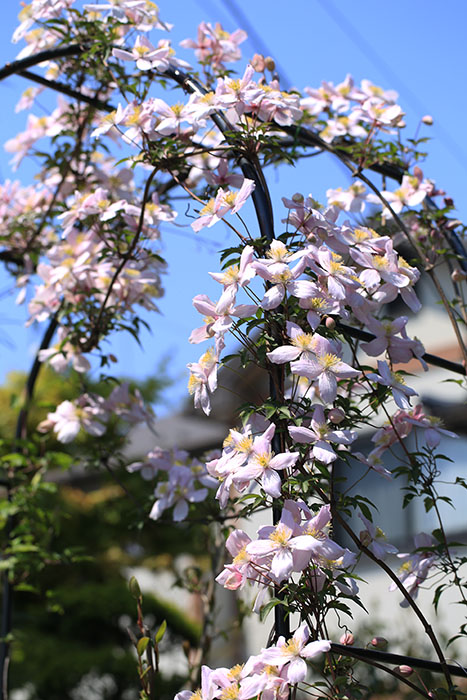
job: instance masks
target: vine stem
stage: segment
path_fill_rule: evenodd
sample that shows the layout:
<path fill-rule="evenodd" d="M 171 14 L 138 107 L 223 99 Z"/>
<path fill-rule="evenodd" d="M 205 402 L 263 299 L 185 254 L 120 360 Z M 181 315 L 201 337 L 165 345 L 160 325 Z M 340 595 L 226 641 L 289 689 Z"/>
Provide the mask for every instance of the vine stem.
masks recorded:
<path fill-rule="evenodd" d="M 125 265 L 130 259 L 138 243 L 142 230 L 144 222 L 144 216 L 146 203 L 149 197 L 149 189 L 158 169 L 154 168 L 146 181 L 138 226 L 131 243 L 126 253 L 117 267 L 110 282 L 105 296 L 99 311 L 97 319 L 92 331 L 85 345 L 86 348 L 92 349 L 94 343 L 98 343 L 99 339 L 99 329 L 106 306 L 114 286 Z"/>

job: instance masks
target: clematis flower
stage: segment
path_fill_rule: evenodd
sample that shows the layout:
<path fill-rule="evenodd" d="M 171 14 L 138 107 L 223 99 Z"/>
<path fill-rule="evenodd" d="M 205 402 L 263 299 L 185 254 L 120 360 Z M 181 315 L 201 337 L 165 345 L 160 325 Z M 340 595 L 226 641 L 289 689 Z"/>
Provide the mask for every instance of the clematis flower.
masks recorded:
<path fill-rule="evenodd" d="M 112 55 L 117 58 L 127 61 L 136 61 L 136 65 L 139 70 L 144 71 L 153 69 L 158 71 L 163 72 L 171 65 L 186 69 L 192 67 L 184 61 L 175 58 L 175 53 L 168 40 L 161 39 L 156 47 L 143 35 L 138 35 L 135 42 L 133 49 L 129 51 L 117 48 L 112 49 Z"/>
<path fill-rule="evenodd" d="M 195 408 L 201 408 L 207 416 L 209 415 L 211 408 L 210 404 L 209 393 L 213 393 L 217 387 L 217 374 L 218 356 L 213 349 L 209 349 L 201 357 L 197 363 L 190 363 L 186 366 L 190 369 L 190 376 L 188 386 L 190 394 L 194 395 L 194 404 Z"/>
<path fill-rule="evenodd" d="M 264 662 L 270 664 L 280 666 L 288 664 L 286 671 L 286 676 L 289 683 L 294 684 L 305 680 L 307 669 L 306 660 L 314 657 L 321 653 L 329 651 L 331 644 L 329 640 L 318 640 L 309 642 L 310 630 L 304 622 L 287 642 L 283 636 L 279 637 L 277 644 L 262 651 L 261 656 Z"/>
<path fill-rule="evenodd" d="M 254 248 L 248 245 L 242 251 L 239 265 L 232 265 L 221 272 L 217 273 L 209 272 L 209 275 L 218 282 L 223 285 L 225 290 L 233 286 L 236 292 L 239 286 L 247 286 L 256 273 L 251 264 L 253 260 Z"/>
<path fill-rule="evenodd" d="M 301 357 L 302 360 L 312 359 L 315 345 L 314 336 L 303 332 L 299 326 L 293 322 L 287 321 L 287 333 L 291 339 L 291 345 L 284 345 L 274 349 L 274 350 L 266 353 L 269 360 L 274 363 L 281 364 L 295 360 Z"/>
<path fill-rule="evenodd" d="M 410 404 L 409 397 L 418 395 L 416 391 L 406 385 L 403 376 L 399 373 L 391 371 L 391 370 L 387 362 L 378 360 L 378 366 L 379 374 L 373 373 L 368 373 L 366 377 L 383 385 L 391 388 L 392 394 L 396 404 L 400 409 L 410 410 Z"/>
<path fill-rule="evenodd" d="M 233 560 L 231 564 L 225 566 L 223 571 L 217 576 L 215 580 L 226 588 L 232 590 L 236 590 L 243 587 L 248 580 L 255 580 L 258 574 L 257 571 L 251 563 L 251 556 L 246 552 L 247 545 L 251 542 L 251 538 L 241 530 L 236 530 L 228 536 L 226 543 L 226 548 L 232 556 Z"/>
<path fill-rule="evenodd" d="M 310 534 L 302 534 L 302 530 L 295 522 L 291 511 L 284 507 L 279 523 L 275 526 L 265 526 L 258 531 L 259 539 L 253 541 L 246 546 L 246 553 L 269 559 L 268 569 L 277 582 L 287 579 L 293 571 L 302 571 L 308 564 L 312 555 L 318 556 L 318 553 L 334 556 L 335 552 L 334 548 L 326 541 L 316 538 Z M 339 547 L 339 554 L 343 549 Z"/>
<path fill-rule="evenodd" d="M 235 306 L 231 303 L 225 305 L 226 300 L 225 296 L 216 303 L 212 302 L 207 295 L 197 295 L 193 300 L 193 306 L 201 313 L 205 314 L 204 321 L 204 325 L 193 330 L 189 338 L 190 343 L 199 343 L 209 338 L 223 336 L 229 329 L 233 323 L 233 317 L 242 318 L 252 316 L 259 308 L 255 305 L 239 305 Z M 230 289 L 235 292 L 234 286 Z"/>
<path fill-rule="evenodd" d="M 270 424 L 272 425 L 261 435 L 255 438 L 249 451 L 248 462 L 234 477 L 234 482 L 239 482 L 244 485 L 254 479 L 260 479 L 262 486 L 266 493 L 276 498 L 280 496 L 281 492 L 281 478 L 277 472 L 294 466 L 299 457 L 299 452 L 290 453 L 290 452 L 277 454 L 273 456 L 271 449 L 271 443 L 275 430 L 274 424 Z"/>
<path fill-rule="evenodd" d="M 357 180 L 346 190 L 342 190 L 342 188 L 332 189 L 328 189 L 326 192 L 326 196 L 328 200 L 328 206 L 335 206 L 346 211 L 357 213 L 364 211 L 367 198 L 367 191 L 366 187 L 361 181 Z"/>
<path fill-rule="evenodd" d="M 356 432 L 348 430 L 332 430 L 326 422 L 324 413 L 324 409 L 321 405 L 317 405 L 314 410 L 312 419 L 309 427 L 299 426 L 289 426 L 288 431 L 294 441 L 299 443 L 312 444 L 313 446 L 310 450 L 311 455 L 325 464 L 329 464 L 336 460 L 338 456 L 329 443 L 349 445 L 357 438 Z"/>
<path fill-rule="evenodd" d="M 398 554 L 397 556 L 404 561 L 399 571 L 399 578 L 408 592 L 413 598 L 417 597 L 419 589 L 426 579 L 430 569 L 433 567 L 436 561 L 436 554 L 430 551 L 416 551 L 412 554 Z M 433 547 L 436 543 L 433 537 L 426 533 L 421 533 L 416 535 L 414 539 L 415 549 L 428 548 Z M 392 583 L 389 589 L 391 591 L 398 590 L 396 584 Z M 400 603 L 401 607 L 408 607 L 408 603 L 405 599 Z"/>
<path fill-rule="evenodd" d="M 215 198 L 211 199 L 200 212 L 201 216 L 195 221 L 191 225 L 194 231 L 197 232 L 205 227 L 211 227 L 220 220 L 229 212 L 234 215 L 244 204 L 254 189 L 255 185 L 254 181 L 245 178 L 239 192 L 226 191 L 220 188 Z"/>
<path fill-rule="evenodd" d="M 268 265 L 255 260 L 251 265 L 262 278 L 271 283 L 270 287 L 265 294 L 261 302 L 261 307 L 268 311 L 277 308 L 283 300 L 287 292 L 293 295 L 301 283 L 297 281 L 307 266 L 306 258 L 302 258 L 296 266 L 291 270 L 287 264 L 278 262 Z"/>
<path fill-rule="evenodd" d="M 57 439 L 61 442 L 66 444 L 73 441 L 77 436 L 81 428 L 94 437 L 101 437 L 106 431 L 105 423 L 109 417 L 103 406 L 103 401 L 100 397 L 84 394 L 76 400 L 72 402 L 67 400 L 58 405 L 55 411 L 47 414 L 47 419 L 41 422 L 37 428 L 40 432 L 47 432 L 52 429 L 57 435 Z"/>
<path fill-rule="evenodd" d="M 337 393 L 337 379 L 351 378 L 356 377 L 360 374 L 358 370 L 353 369 L 350 365 L 344 363 L 336 352 L 335 345 L 323 337 L 315 333 L 315 358 L 311 360 L 299 360 L 291 364 L 291 372 L 310 379 L 317 380 L 321 399 L 326 404 L 331 403 L 335 400 Z"/>
<path fill-rule="evenodd" d="M 174 700 L 213 700 L 216 688 L 211 679 L 213 671 L 207 665 L 203 665 L 201 669 L 201 687 L 193 692 L 190 690 L 183 690 L 175 695 Z"/>
<path fill-rule="evenodd" d="M 358 514 L 365 527 L 365 530 L 360 531 L 359 536 L 362 543 L 379 559 L 384 559 L 387 554 L 396 554 L 399 550 L 394 546 L 387 542 L 386 536 L 382 530 L 378 527 L 377 527 L 360 512 Z"/>
<path fill-rule="evenodd" d="M 158 484 L 155 491 L 156 500 L 152 507 L 149 517 L 154 520 L 158 519 L 166 509 L 174 506 L 173 513 L 173 520 L 178 523 L 187 517 L 189 510 L 189 503 L 196 503 L 205 500 L 208 494 L 208 488 L 196 488 L 195 480 L 192 472 L 188 467 L 181 465 L 174 465 L 169 472 L 169 480 Z"/>
<path fill-rule="evenodd" d="M 238 45 L 247 39 L 247 33 L 239 29 L 231 33 L 226 32 L 220 23 L 216 23 L 214 27 L 209 23 L 203 21 L 198 25 L 197 40 L 185 39 L 179 43 L 183 48 L 190 48 L 194 49 L 198 60 L 213 67 L 215 72 L 222 68 L 224 63 L 238 61 L 241 57 L 241 51 Z"/>

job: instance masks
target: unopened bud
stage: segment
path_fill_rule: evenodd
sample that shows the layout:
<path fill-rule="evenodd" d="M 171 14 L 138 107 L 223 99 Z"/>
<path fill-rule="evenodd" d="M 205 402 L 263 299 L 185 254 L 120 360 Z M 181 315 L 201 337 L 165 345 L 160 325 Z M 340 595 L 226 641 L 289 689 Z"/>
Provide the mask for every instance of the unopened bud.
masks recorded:
<path fill-rule="evenodd" d="M 328 413 L 328 419 L 333 423 L 338 424 L 342 422 L 345 418 L 345 414 L 343 410 L 339 408 L 332 408 Z"/>
<path fill-rule="evenodd" d="M 384 649 L 387 647 L 388 643 L 386 639 L 382 637 L 374 637 L 371 641 L 371 645 L 379 649 Z"/>
<path fill-rule="evenodd" d="M 304 202 L 304 197 L 303 195 L 299 193 L 295 193 L 292 197 L 292 201 L 296 203 L 300 204 Z"/>
<path fill-rule="evenodd" d="M 264 59 L 266 69 L 272 72 L 275 71 L 276 65 L 274 59 L 271 57 L 269 56 Z"/>
<path fill-rule="evenodd" d="M 325 325 L 328 330 L 334 330 L 336 326 L 336 323 L 334 319 L 330 317 L 327 317 L 325 321 Z"/>
<path fill-rule="evenodd" d="M 405 128 L 406 126 L 406 122 L 404 120 L 400 120 L 397 124 L 396 126 L 399 128 Z"/>
<path fill-rule="evenodd" d="M 405 676 L 407 677 L 412 675 L 414 672 L 413 668 L 407 665 L 402 665 L 396 667 L 395 671 L 401 674 L 399 675 Z"/>
<path fill-rule="evenodd" d="M 111 362 L 116 363 L 118 362 L 118 360 L 116 356 L 114 354 L 110 353 L 108 356 L 108 358 Z"/>
<path fill-rule="evenodd" d="M 347 632 L 341 636 L 339 640 L 341 644 L 349 646 L 354 644 L 355 641 L 353 633 Z"/>
<path fill-rule="evenodd" d="M 453 207 L 454 205 L 453 199 L 450 197 L 446 197 L 445 196 L 444 201 L 445 206 L 449 207 Z"/>
<path fill-rule="evenodd" d="M 422 123 L 423 123 L 427 125 L 433 125 L 433 117 L 430 115 L 426 115 L 421 118 Z"/>
<path fill-rule="evenodd" d="M 371 544 L 372 540 L 370 533 L 366 530 L 364 530 L 359 533 L 359 537 L 360 541 L 363 546 L 367 547 Z M 372 645 L 375 646 L 377 645 L 373 644 L 374 640 L 372 640 Z"/>
<path fill-rule="evenodd" d="M 455 269 L 451 274 L 451 279 L 455 282 L 459 282 L 463 281 L 467 279 L 467 273 L 459 269 Z"/>
<path fill-rule="evenodd" d="M 266 67 L 265 63 L 265 59 L 263 55 L 256 53 L 252 58 L 250 62 L 255 71 L 260 73 L 264 72 L 264 71 Z"/>
<path fill-rule="evenodd" d="M 130 593 L 137 601 L 141 596 L 141 592 L 137 579 L 133 576 L 132 576 L 129 582 L 129 587 Z"/>

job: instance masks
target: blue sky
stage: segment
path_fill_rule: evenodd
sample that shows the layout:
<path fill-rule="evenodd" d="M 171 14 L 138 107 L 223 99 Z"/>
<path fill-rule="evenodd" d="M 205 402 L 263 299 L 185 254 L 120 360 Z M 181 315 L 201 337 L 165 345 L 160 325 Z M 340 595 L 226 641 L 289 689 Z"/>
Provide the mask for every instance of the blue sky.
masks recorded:
<path fill-rule="evenodd" d="M 433 139 L 428 146 L 431 155 L 423 167 L 425 174 L 454 198 L 461 218 L 466 215 L 467 143 L 465 128 L 467 109 L 465 27 L 467 23 L 467 3 L 451 0 L 442 4 L 434 0 L 394 0 L 390 3 L 376 3 L 372 0 L 361 0 L 351 3 L 340 0 L 293 0 L 287 4 L 263 0 L 181 0 L 177 1 L 160 0 L 161 18 L 175 25 L 171 35 L 175 47 L 182 38 L 196 36 L 196 26 L 202 20 L 219 21 L 230 31 L 242 26 L 241 16 L 245 17 L 252 29 L 248 42 L 242 45 L 244 57 L 238 68 L 242 71 L 248 57 L 265 47 L 283 70 L 283 82 L 302 88 L 306 85 L 317 86 L 324 80 L 339 82 L 350 72 L 357 81 L 367 78 L 384 87 L 398 90 L 408 125 L 407 136 L 412 134 L 421 116 L 431 113 L 435 124 L 422 132 Z M 160 412 L 175 408 L 186 394 L 186 363 L 197 360 L 203 348 L 188 345 L 190 330 L 199 324 L 199 314 L 192 309 L 191 300 L 195 294 L 206 293 L 215 298 L 220 288 L 206 273 L 220 269 L 215 252 L 231 242 L 226 228 L 221 223 L 197 236 L 192 232 L 181 208 L 178 221 L 183 226 L 163 228 L 162 251 L 170 265 L 165 282 L 166 293 L 160 304 L 162 315 L 151 317 L 152 333 L 143 335 L 144 351 L 129 337 L 122 335 L 114 341 L 114 351 L 122 358 L 115 371 L 137 377 L 144 377 L 154 372 L 161 358 L 168 357 L 168 373 L 175 378 L 174 387 L 166 393 L 167 406 Z M 26 310 L 15 307 L 7 279 L 0 276 L 0 382 L 11 369 L 28 369 L 42 328 L 23 330 Z M 348 176 L 326 156 L 306 161 L 298 167 L 270 171 L 268 177 L 276 208 L 276 223 L 283 217 L 280 198 L 298 191 L 321 198 L 329 187 L 349 186 Z M 0 112 L 1 142 L 5 141 L 24 128 L 26 113 L 14 114 L 14 105 L 28 83 L 21 77 L 11 77 L 1 84 L 2 108 Z M 2 2 L 2 22 L 0 26 L 0 60 L 2 64 L 13 59 L 20 48 L 9 43 L 20 7 L 15 0 Z M 0 150 L 0 174 L 3 179 L 10 177 L 7 155 Z M 27 181 L 30 166 L 24 166 L 14 176 Z"/>

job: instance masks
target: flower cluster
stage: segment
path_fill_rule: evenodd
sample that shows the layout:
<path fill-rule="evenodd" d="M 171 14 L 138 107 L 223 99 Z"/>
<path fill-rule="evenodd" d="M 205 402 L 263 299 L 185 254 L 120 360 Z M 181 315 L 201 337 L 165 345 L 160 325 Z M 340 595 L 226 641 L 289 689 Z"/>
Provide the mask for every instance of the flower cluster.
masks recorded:
<path fill-rule="evenodd" d="M 256 54 L 237 76 L 225 65 L 240 60 L 244 31 L 226 32 L 220 24 L 201 23 L 196 38 L 180 42 L 183 49 L 193 49 L 201 69 L 196 79 L 186 74 L 191 65 L 177 56 L 170 40 L 149 37 L 149 30 L 168 31 L 155 4 L 146 0 L 113 0 L 74 6 L 74 0 L 34 0 L 22 10 L 14 41 L 27 41 L 18 58 L 58 46 L 56 60 L 42 61 L 45 83 L 75 75 L 83 100 L 79 104 L 62 98 L 49 116 L 28 116 L 25 130 L 6 144 L 16 168 L 27 155 L 42 158 L 39 140 L 54 149 L 54 159 L 47 159 L 35 185 L 6 182 L 0 189 L 1 250 L 29 311 L 28 324 L 46 322 L 58 334 L 54 345 L 44 343 L 37 359 L 62 373 L 75 369 L 85 390 L 94 352 L 103 368 L 114 360 L 102 347 L 112 332 L 125 329 L 137 338 L 143 310 L 156 311 L 165 264 L 158 249 L 161 224 L 175 221 L 172 190 L 191 198 L 196 215 L 186 227 L 196 234 L 223 221 L 239 240 L 224 252 L 225 267 L 209 274 L 220 287 L 215 299 L 199 292 L 192 303 L 204 320 L 188 337 L 191 344 L 211 344 L 189 368 L 188 388 L 196 406 L 209 416 L 220 367 L 230 361 L 225 355 L 229 333 L 244 346 L 236 354 L 241 364 L 268 375 L 269 391 L 239 409 L 239 420 L 217 452 L 196 459 L 183 450 L 155 448 L 142 460 L 128 465 L 128 472 L 138 472 L 152 489 L 150 519 L 158 522 L 170 510 L 173 521 L 184 521 L 193 511 L 223 520 L 230 563 L 218 566 L 216 582 L 232 592 L 255 587 L 254 612 L 265 612 L 271 595 L 283 617 L 299 616 L 300 623 L 293 635 L 282 635 L 241 667 L 202 669 L 200 690 L 179 692 L 175 700 L 286 700 L 292 687 L 307 681 L 307 660 L 331 650 L 325 616 L 349 612 L 345 600 L 359 604 L 356 566 L 365 554 L 377 563 L 398 552 L 372 518 L 371 503 L 354 488 L 372 471 L 388 479 L 404 475 L 409 497 L 423 496 L 428 510 L 436 500 L 437 447 L 443 437 L 457 437 L 419 405 L 407 370 L 428 369 L 423 344 L 410 334 L 409 317 L 422 309 L 416 288 L 426 267 L 433 273 L 440 240 L 449 241 L 448 210 L 433 210 L 433 197 L 439 193 L 419 168 L 416 138 L 402 145 L 403 112 L 393 91 L 347 76 L 341 84 L 283 91 L 270 59 Z M 59 442 L 71 443 L 81 431 L 100 439 L 114 423 L 153 425 L 153 412 L 127 383 L 118 383 L 109 396 L 88 392 L 59 404 L 37 428 L 41 433 L 53 430 Z M 264 173 L 267 164 L 300 157 L 300 149 L 310 143 L 350 164 L 356 179 L 348 189 L 328 188 L 325 206 L 300 193 L 283 197 L 282 227 L 273 229 L 271 200 Z M 395 588 L 405 593 L 403 605 L 411 605 L 433 567 L 460 582 L 447 541 L 423 533 L 415 539 L 415 553 L 397 555 L 404 562 L 398 574 L 382 563 Z M 328 694 L 341 697 L 340 673 L 351 686 L 353 670 L 333 656 Z M 273 518 L 251 538 L 238 519 L 272 507 Z M 362 171 L 369 167 L 386 174 L 394 156 L 396 187 L 374 185 Z M 185 91 L 181 98 L 168 103 L 162 91 L 172 79 Z M 31 109 L 42 86 L 23 93 L 17 109 Z M 260 232 L 243 217 L 251 198 L 258 216 Z M 156 696 L 145 671 L 138 651 L 144 697 Z M 400 243 L 402 235 L 411 242 L 417 261 L 404 259 Z M 399 467 L 389 470 L 395 445 L 403 446 Z M 338 526 L 349 532 L 355 552 L 342 545 Z M 397 300 L 406 305 L 406 315 L 392 315 L 390 304 Z M 461 294 L 447 308 L 455 326 Z M 364 455 L 358 439 L 370 437 L 374 447 Z M 364 528 L 354 533 L 351 514 L 360 516 Z M 68 55 L 61 49 L 65 33 L 72 45 Z M 416 452 L 412 452 L 407 437 L 415 438 Z M 458 265 L 458 246 L 450 264 Z M 456 285 L 464 273 L 456 268 Z"/>

